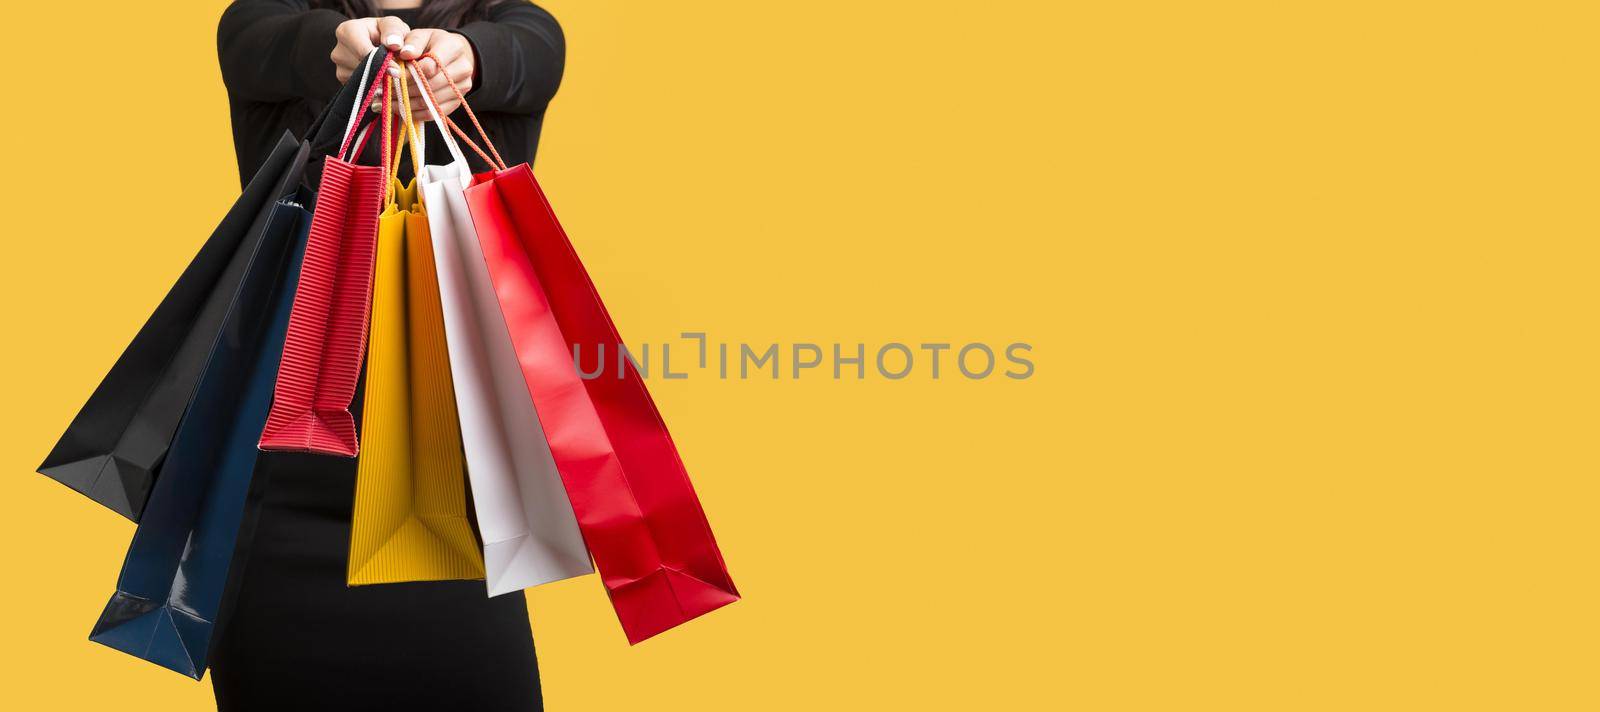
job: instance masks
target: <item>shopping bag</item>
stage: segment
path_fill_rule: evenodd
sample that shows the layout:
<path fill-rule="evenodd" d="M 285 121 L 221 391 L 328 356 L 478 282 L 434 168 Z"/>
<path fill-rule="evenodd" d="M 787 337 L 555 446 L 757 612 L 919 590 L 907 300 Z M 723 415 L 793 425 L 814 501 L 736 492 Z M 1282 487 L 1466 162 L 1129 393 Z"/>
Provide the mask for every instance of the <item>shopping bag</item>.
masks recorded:
<path fill-rule="evenodd" d="M 246 263 L 260 243 L 277 201 L 293 190 L 301 174 L 292 169 L 300 143 L 286 132 L 238 199 L 101 382 L 37 470 L 133 520 L 138 522 L 160 467 L 224 320 L 225 312 L 243 278 Z"/>
<path fill-rule="evenodd" d="M 391 198 L 379 220 L 362 425 L 362 451 L 358 461 L 347 579 L 349 586 L 398 582 L 484 578 L 483 559 L 466 511 L 465 471 L 426 214 L 417 196 L 416 182 L 401 186 L 396 175 L 401 151 L 397 146 L 391 166 Z M 418 173 L 424 153 L 408 110 L 409 97 L 402 74 L 399 95 L 404 118 L 401 142 L 411 138 L 409 154 Z"/>
<path fill-rule="evenodd" d="M 367 114 L 345 113 L 366 87 L 351 81 L 312 123 L 305 140 L 293 154 L 282 182 L 285 191 L 269 209 L 260 244 L 245 263 L 242 279 L 201 368 L 202 374 L 149 498 L 148 516 L 135 535 L 117 590 L 91 635 L 93 639 L 199 678 L 203 673 L 210 640 L 217 637 L 240 586 L 267 481 L 260 460 L 282 456 L 258 452 L 253 446 L 265 419 L 310 224 L 309 205 L 321 156 L 336 150 L 349 127 Z"/>
<path fill-rule="evenodd" d="M 739 599 L 678 452 L 639 374 L 628 359 L 619 359 L 620 373 L 591 379 L 580 378 L 572 358 L 577 346 L 619 354 L 623 343 L 592 283 L 527 164 L 506 167 L 495 154 L 496 171 L 480 176 L 463 192 L 489 274 L 531 397 L 583 534 L 630 643 L 635 643 Z M 488 148 L 488 137 L 478 125 L 478 132 Z M 469 106 L 461 107 L 477 126 Z"/>
<path fill-rule="evenodd" d="M 274 204 L 259 248 L 250 258 L 242 284 L 229 309 L 189 408 L 180 425 L 141 523 L 133 538 L 115 592 L 91 632 L 90 639 L 198 679 L 206 669 L 210 642 L 229 581 L 242 529 L 258 451 L 254 446 L 267 414 L 311 217 L 299 201 L 285 200 Z M 302 165 L 310 146 L 303 145 L 297 159 Z"/>
<path fill-rule="evenodd" d="M 429 94 L 421 95 L 453 159 L 448 165 L 427 165 L 418 173 L 433 245 L 451 371 L 476 519 L 482 539 L 489 595 L 496 595 L 593 572 L 593 567 L 520 370 L 504 319 L 500 313 L 462 192 L 472 177 L 465 157 L 438 117 Z M 426 84 L 408 67 L 419 86 Z"/>
<path fill-rule="evenodd" d="M 357 140 L 358 117 L 364 114 L 377 92 L 387 86 L 387 68 L 393 62 L 381 48 L 368 56 L 357 85 L 370 87 L 358 93 L 338 155 L 324 159 L 301 282 L 296 293 L 270 413 L 258 443 L 261 450 L 314 452 L 355 457 L 357 450 L 356 426 L 348 409 L 355 392 L 367 331 L 377 221 L 387 185 L 389 122 L 380 120 L 384 145 L 382 166 L 361 166 L 352 162 L 364 144 L 366 132 Z"/>

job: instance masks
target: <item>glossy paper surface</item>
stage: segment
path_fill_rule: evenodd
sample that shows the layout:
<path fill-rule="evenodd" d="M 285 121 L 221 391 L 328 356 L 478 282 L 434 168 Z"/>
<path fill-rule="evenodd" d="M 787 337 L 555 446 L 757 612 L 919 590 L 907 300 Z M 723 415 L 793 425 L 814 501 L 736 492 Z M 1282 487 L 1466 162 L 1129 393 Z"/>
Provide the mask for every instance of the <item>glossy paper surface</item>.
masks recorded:
<path fill-rule="evenodd" d="M 488 269 L 529 390 L 578 521 L 628 639 L 634 643 L 739 599 L 699 503 L 668 433 L 637 371 L 623 358 L 624 372 L 587 380 L 580 378 L 573 364 L 573 346 L 619 354 L 622 343 L 593 285 L 525 163 L 480 179 L 465 194 Z"/>
<path fill-rule="evenodd" d="M 427 166 L 423 187 L 433 241 L 450 361 L 476 518 L 483 541 L 488 591 L 493 596 L 593 572 L 593 567 L 520 372 L 508 332 L 494 294 L 462 192 L 462 183 L 469 178 L 464 161 L 445 166 Z"/>
<path fill-rule="evenodd" d="M 286 132 L 268 159 L 79 412 L 38 470 L 134 521 L 139 521 L 163 460 L 222 325 L 228 307 L 243 278 L 246 263 L 260 241 L 274 202 L 300 179 L 295 156 L 301 144 Z"/>
<path fill-rule="evenodd" d="M 258 453 L 253 444 L 266 417 L 304 245 L 309 215 L 298 204 L 276 204 L 259 251 L 254 255 L 238 295 L 230 307 L 227 318 L 151 498 L 146 517 L 134 535 L 116 590 L 90 635 L 91 639 L 198 679 L 204 674 L 213 630 L 222 601 Z"/>

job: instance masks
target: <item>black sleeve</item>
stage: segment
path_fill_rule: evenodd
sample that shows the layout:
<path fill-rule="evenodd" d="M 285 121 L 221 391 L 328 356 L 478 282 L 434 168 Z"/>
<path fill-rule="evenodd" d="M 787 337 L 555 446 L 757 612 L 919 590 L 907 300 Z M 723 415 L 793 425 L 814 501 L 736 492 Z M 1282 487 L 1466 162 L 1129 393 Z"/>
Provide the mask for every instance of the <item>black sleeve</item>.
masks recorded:
<path fill-rule="evenodd" d="M 335 28 L 349 18 L 331 10 L 311 10 L 305 0 L 235 0 L 223 13 L 218 29 L 218 52 L 224 83 L 233 96 L 250 101 L 277 102 L 300 98 L 326 103 L 340 88 L 330 54 L 335 45 Z"/>
<path fill-rule="evenodd" d="M 467 24 L 457 31 L 471 42 L 476 55 L 476 77 L 473 88 L 468 94 L 470 104 L 476 111 L 533 114 L 545 108 L 559 86 L 564 67 L 565 43 L 559 24 L 548 12 L 524 0 L 507 0 L 491 7 L 488 19 Z"/>

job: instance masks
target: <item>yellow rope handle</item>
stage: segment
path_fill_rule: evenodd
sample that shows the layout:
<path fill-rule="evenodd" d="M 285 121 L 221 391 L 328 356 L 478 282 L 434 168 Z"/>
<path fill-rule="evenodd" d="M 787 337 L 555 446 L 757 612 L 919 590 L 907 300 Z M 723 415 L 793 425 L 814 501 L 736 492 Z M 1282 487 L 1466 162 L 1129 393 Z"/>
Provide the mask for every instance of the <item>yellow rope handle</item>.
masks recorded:
<path fill-rule="evenodd" d="M 390 164 L 386 167 L 388 170 L 388 177 L 391 181 L 398 180 L 398 172 L 402 156 L 400 151 L 405 145 L 405 139 L 403 135 L 398 137 L 391 153 L 391 159 Z M 393 77 L 387 80 L 392 88 L 396 85 Z"/>
<path fill-rule="evenodd" d="M 420 133 L 420 129 L 416 125 L 410 104 L 408 71 L 404 68 L 411 62 L 401 62 L 402 68 L 398 77 L 392 80 L 398 82 L 400 96 L 401 116 L 403 124 L 404 134 L 397 143 L 397 147 L 402 142 L 411 148 L 409 152 L 413 167 L 414 175 L 420 175 L 425 157 L 421 155 L 421 147 L 416 140 Z M 397 155 L 392 172 L 397 180 L 399 163 Z"/>
<path fill-rule="evenodd" d="M 398 77 L 388 78 L 390 89 L 398 88 L 401 124 L 399 135 L 394 142 L 392 157 L 388 170 L 388 184 L 385 190 L 385 206 L 393 204 L 398 200 L 396 185 L 399 181 L 399 170 L 402 152 L 408 147 L 415 176 L 420 176 L 425 159 L 421 146 L 417 141 L 420 131 L 415 122 L 410 103 L 408 71 L 401 71 Z M 402 66 L 411 64 L 402 61 Z"/>
<path fill-rule="evenodd" d="M 389 132 L 393 116 L 393 110 L 391 102 L 393 90 L 385 90 L 383 94 L 383 109 L 381 117 L 383 131 L 381 139 L 384 143 L 384 149 L 395 148 L 391 153 L 393 166 L 385 165 L 385 167 L 390 169 L 390 180 L 385 180 L 384 197 L 385 206 L 394 202 L 396 198 L 394 187 L 395 180 L 391 177 L 397 172 L 399 161 L 399 144 L 389 145 Z M 387 80 L 386 89 L 392 89 L 394 81 L 392 77 Z"/>

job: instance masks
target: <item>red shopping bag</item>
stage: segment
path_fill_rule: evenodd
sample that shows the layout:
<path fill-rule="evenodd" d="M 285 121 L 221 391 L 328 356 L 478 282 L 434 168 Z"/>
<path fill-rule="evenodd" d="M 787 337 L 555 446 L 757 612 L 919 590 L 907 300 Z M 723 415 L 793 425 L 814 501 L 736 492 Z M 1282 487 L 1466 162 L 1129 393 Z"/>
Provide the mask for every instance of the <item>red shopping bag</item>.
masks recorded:
<path fill-rule="evenodd" d="M 572 359 L 574 344 L 590 351 L 603 343 L 607 354 L 618 354 L 622 341 L 592 283 L 526 163 L 507 168 L 496 156 L 488 161 L 500 169 L 477 177 L 464 195 L 530 393 L 581 530 L 630 643 L 635 643 L 739 599 L 680 457 L 640 375 L 625 358 L 621 377 L 580 378 Z"/>
<path fill-rule="evenodd" d="M 338 154 L 325 159 L 298 288 L 295 295 L 270 412 L 258 444 L 261 450 L 310 452 L 354 457 L 358 448 L 355 424 L 349 409 L 357 385 L 368 326 L 378 218 L 388 184 L 387 165 L 390 147 L 390 126 L 386 112 L 381 118 L 384 166 L 354 165 L 371 132 L 362 132 L 360 141 L 353 141 L 359 122 L 380 89 L 386 108 L 390 100 L 386 70 L 393 60 L 380 50 L 367 58 L 361 82 L 375 75 L 369 90 L 360 92 Z M 376 62 L 376 73 L 368 72 Z"/>

